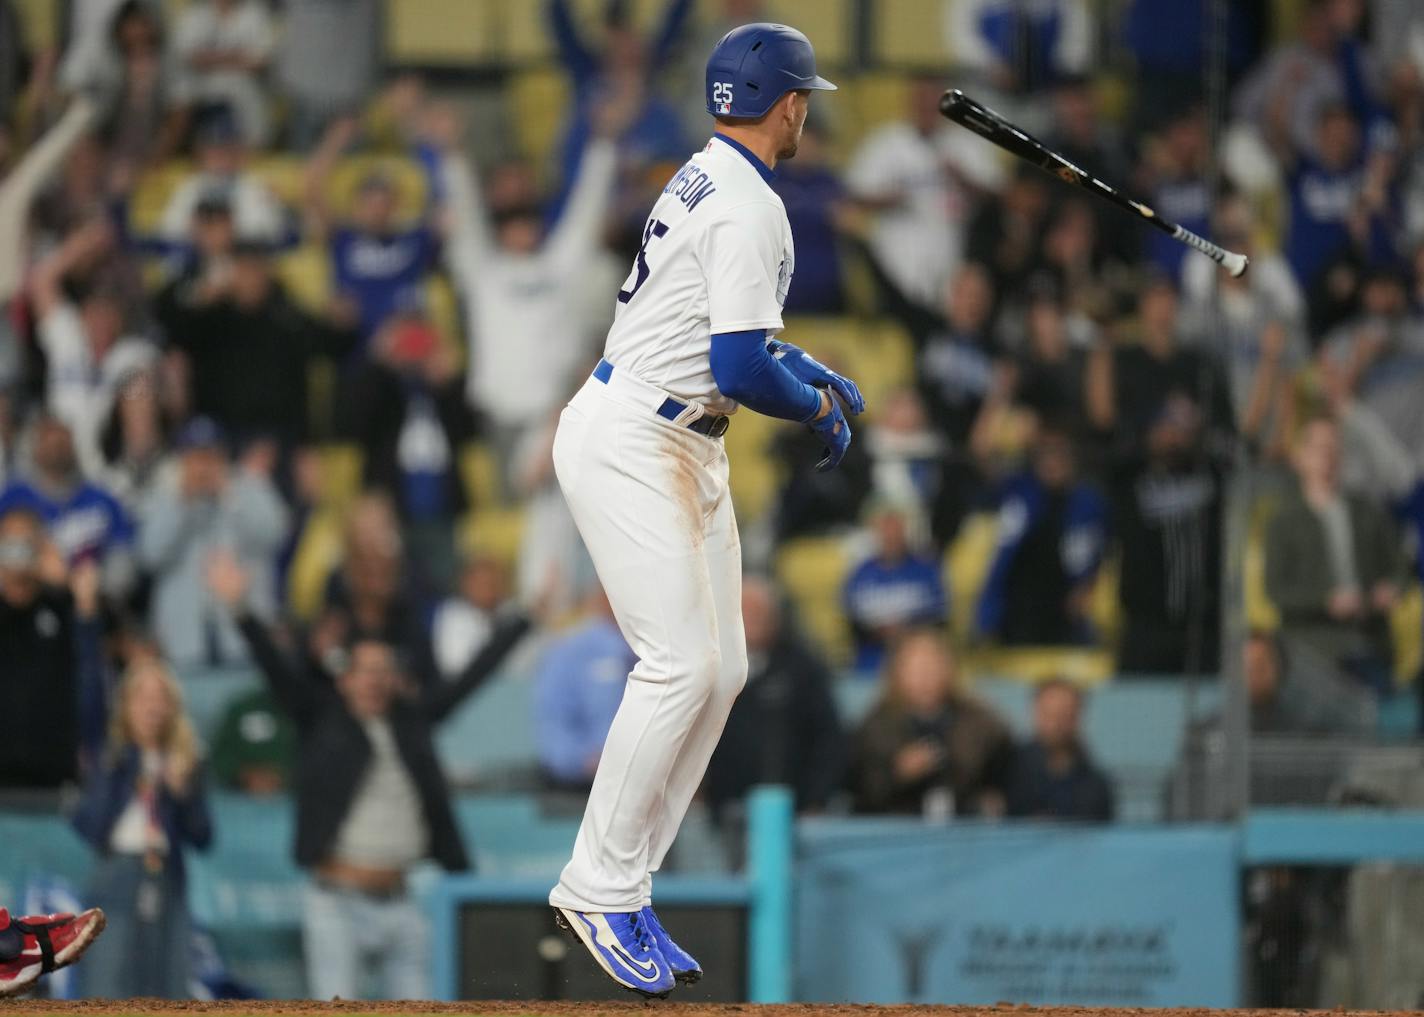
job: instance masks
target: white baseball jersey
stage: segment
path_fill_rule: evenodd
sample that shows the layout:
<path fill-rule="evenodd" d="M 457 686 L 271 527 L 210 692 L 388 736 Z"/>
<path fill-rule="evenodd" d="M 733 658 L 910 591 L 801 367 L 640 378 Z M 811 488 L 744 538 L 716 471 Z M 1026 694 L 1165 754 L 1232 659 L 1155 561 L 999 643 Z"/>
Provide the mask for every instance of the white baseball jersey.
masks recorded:
<path fill-rule="evenodd" d="M 607 337 L 605 357 L 614 366 L 685 401 L 704 403 L 712 412 L 730 413 L 737 404 L 721 395 L 709 367 L 710 338 L 712 334 L 762 329 L 773 335 L 783 327 L 781 313 L 795 264 L 792 234 L 782 201 L 768 184 L 770 172 L 747 149 L 722 136 L 716 135 L 671 178 L 649 215 L 637 259 L 619 294 L 614 323 Z"/>

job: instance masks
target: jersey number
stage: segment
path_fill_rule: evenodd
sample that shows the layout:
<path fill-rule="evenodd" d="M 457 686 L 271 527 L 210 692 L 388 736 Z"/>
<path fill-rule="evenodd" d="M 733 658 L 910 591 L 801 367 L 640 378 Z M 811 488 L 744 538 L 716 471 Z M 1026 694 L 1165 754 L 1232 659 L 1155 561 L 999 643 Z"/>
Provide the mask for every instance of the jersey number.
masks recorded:
<path fill-rule="evenodd" d="M 647 249 L 652 240 L 663 237 L 669 229 L 668 225 L 658 220 L 650 219 L 645 227 L 641 245 L 637 255 L 635 268 L 636 276 L 630 289 L 619 289 L 618 301 L 627 304 L 646 281 L 650 273 L 646 258 Z"/>

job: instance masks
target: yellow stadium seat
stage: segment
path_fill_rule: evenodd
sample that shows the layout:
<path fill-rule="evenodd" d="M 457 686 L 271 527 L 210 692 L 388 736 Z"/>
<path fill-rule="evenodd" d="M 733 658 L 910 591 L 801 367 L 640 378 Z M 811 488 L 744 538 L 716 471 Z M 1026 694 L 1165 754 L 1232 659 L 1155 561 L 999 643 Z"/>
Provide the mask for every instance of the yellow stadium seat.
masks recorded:
<path fill-rule="evenodd" d="M 522 72 L 514 76 L 510 90 L 510 99 L 519 152 L 549 173 L 555 161 L 555 150 L 567 122 L 570 106 L 570 86 L 566 73 L 557 69 L 541 69 Z"/>
<path fill-rule="evenodd" d="M 324 600 L 326 584 L 331 572 L 343 558 L 343 536 L 342 513 L 337 509 L 325 507 L 310 515 L 297 547 L 287 577 L 287 598 L 291 609 L 298 619 L 308 622 L 314 619 Z"/>
<path fill-rule="evenodd" d="M 967 516 L 945 555 L 945 576 L 949 591 L 951 607 L 951 631 L 957 643 L 963 644 L 970 641 L 978 599 L 989 570 L 998 538 L 998 523 L 996 514 L 986 512 Z"/>
<path fill-rule="evenodd" d="M 943 67 L 950 65 L 952 55 L 947 44 L 943 20 L 943 3 L 926 0 L 879 0 L 872 30 L 874 62 L 890 66 Z"/>
<path fill-rule="evenodd" d="M 852 64 L 853 10 L 850 0 L 768 0 L 767 20 L 792 25 L 805 33 L 815 48 L 818 68 L 832 68 Z"/>
<path fill-rule="evenodd" d="M 353 501 L 361 490 L 363 466 L 363 455 L 358 445 L 342 443 L 332 443 L 321 448 L 321 463 L 323 482 L 323 505 L 343 509 Z"/>
<path fill-rule="evenodd" d="M 775 501 L 782 480 L 779 466 L 770 454 L 770 443 L 782 425 L 771 418 L 747 411 L 740 411 L 734 417 L 725 439 L 730 466 L 730 484 L 738 518 L 743 526 L 762 518 Z"/>
<path fill-rule="evenodd" d="M 423 290 L 427 314 L 442 339 L 456 355 L 460 363 L 464 364 L 465 354 L 457 298 L 448 280 L 442 275 L 433 275 L 427 282 Z"/>
<path fill-rule="evenodd" d="M 32 52 L 60 45 L 59 26 L 60 5 L 53 0 L 17 0 L 15 5 L 20 22 L 26 48 Z"/>
<path fill-rule="evenodd" d="M 1089 607 L 1089 616 L 1098 636 L 1099 644 L 1103 646 L 1115 646 L 1122 624 L 1120 594 L 1121 562 L 1120 555 L 1114 553 L 1104 561 L 1098 575 Z"/>
<path fill-rule="evenodd" d="M 1266 587 L 1265 531 L 1275 510 L 1275 501 L 1269 498 L 1262 498 L 1252 509 L 1242 564 L 1242 577 L 1245 615 L 1248 628 L 1272 632 L 1280 627 L 1279 612 L 1269 597 Z"/>
<path fill-rule="evenodd" d="M 250 171 L 282 202 L 292 208 L 301 208 L 304 198 L 304 161 L 295 157 L 283 156 L 266 156 L 250 162 Z"/>
<path fill-rule="evenodd" d="M 459 470 L 469 504 L 477 509 L 489 509 L 501 504 L 503 485 L 500 480 L 498 463 L 493 451 L 487 444 L 479 441 L 470 441 L 462 447 L 459 454 Z"/>
<path fill-rule="evenodd" d="M 963 666 L 971 678 L 986 677 L 1012 678 L 1036 684 L 1055 678 L 1063 678 L 1082 686 L 1092 686 L 1108 680 L 1113 674 L 1113 656 L 1105 650 L 1070 647 L 1018 647 L 975 650 L 964 655 Z"/>
<path fill-rule="evenodd" d="M 888 122 L 899 119 L 906 108 L 909 85 L 909 78 L 901 72 L 868 72 L 836 81 L 841 88 L 834 98 L 834 115 L 837 130 L 833 139 L 835 153 L 843 163 L 850 159 L 863 141 L 872 131 Z"/>
<path fill-rule="evenodd" d="M 327 250 L 314 244 L 306 244 L 282 255 L 277 261 L 276 267 L 278 276 L 295 302 L 314 313 L 320 313 L 329 306 L 331 299 L 331 271 Z"/>
<path fill-rule="evenodd" d="M 496 508 L 467 513 L 461 525 L 458 540 L 459 549 L 462 554 L 481 553 L 490 554 L 507 563 L 514 563 L 518 558 L 524 523 L 524 518 L 521 508 Z"/>
<path fill-rule="evenodd" d="M 453 66 L 479 64 L 494 58 L 498 51 L 495 11 L 498 6 L 511 6 L 494 0 L 396 0 L 386 5 L 387 19 L 385 34 L 387 60 L 396 65 Z M 516 3 L 512 6 L 540 6 L 535 4 Z"/>
<path fill-rule="evenodd" d="M 790 540 L 777 552 L 776 573 L 796 609 L 808 635 L 834 665 L 843 666 L 851 660 L 851 639 L 841 606 L 841 591 L 850 566 L 842 541 L 832 537 L 812 537 Z"/>
<path fill-rule="evenodd" d="M 176 188 L 194 169 L 188 162 L 171 162 L 146 171 L 137 181 L 129 206 L 130 226 L 134 233 L 140 235 L 151 235 L 157 232 L 163 212 Z"/>
<path fill-rule="evenodd" d="M 1418 584 L 1413 584 L 1405 592 L 1391 617 L 1391 626 L 1395 652 L 1395 674 L 1399 684 L 1406 684 L 1419 675 L 1424 667 L 1424 593 Z"/>

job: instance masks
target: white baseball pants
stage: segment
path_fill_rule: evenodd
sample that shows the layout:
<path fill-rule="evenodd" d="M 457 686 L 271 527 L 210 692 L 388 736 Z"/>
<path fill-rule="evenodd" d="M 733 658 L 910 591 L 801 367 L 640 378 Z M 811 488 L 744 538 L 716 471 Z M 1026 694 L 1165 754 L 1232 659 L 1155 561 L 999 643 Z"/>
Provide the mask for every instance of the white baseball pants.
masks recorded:
<path fill-rule="evenodd" d="M 728 486 L 728 461 L 723 444 L 656 415 L 667 394 L 616 369 L 607 384 L 591 378 L 563 410 L 552 450 L 556 475 L 623 633 L 637 659 L 603 751 L 571 859 L 550 896 L 551 905 L 589 912 L 632 912 L 651 902 L 651 876 L 666 856 L 722 732 L 731 706 L 746 681 L 747 665 L 742 619 L 740 542 Z"/>

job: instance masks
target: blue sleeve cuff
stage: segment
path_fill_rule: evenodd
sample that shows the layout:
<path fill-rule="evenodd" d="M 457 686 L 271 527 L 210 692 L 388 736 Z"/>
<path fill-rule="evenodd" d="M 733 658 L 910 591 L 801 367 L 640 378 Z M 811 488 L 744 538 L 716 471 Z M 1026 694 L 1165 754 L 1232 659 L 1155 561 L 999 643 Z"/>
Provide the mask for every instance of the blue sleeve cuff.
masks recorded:
<path fill-rule="evenodd" d="M 769 416 L 801 422 L 810 421 L 821 409 L 821 394 L 817 389 L 797 379 L 771 354 L 764 329 L 716 334 L 711 337 L 710 366 L 719 391 L 756 412 Z"/>

